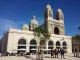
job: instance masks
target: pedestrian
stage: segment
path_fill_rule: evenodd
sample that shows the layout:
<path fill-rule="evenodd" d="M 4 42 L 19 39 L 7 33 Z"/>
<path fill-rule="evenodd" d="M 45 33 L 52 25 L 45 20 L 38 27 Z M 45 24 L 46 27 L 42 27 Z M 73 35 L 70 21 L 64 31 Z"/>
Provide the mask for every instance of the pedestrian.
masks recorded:
<path fill-rule="evenodd" d="M 58 49 L 55 49 L 55 59 L 57 57 L 58 59 Z"/>
<path fill-rule="evenodd" d="M 1 58 L 1 54 L 0 52 L 0 56 Z"/>
<path fill-rule="evenodd" d="M 56 49 L 56 54 L 58 59 L 58 55 L 59 51 L 60 50 Z"/>
<path fill-rule="evenodd" d="M 53 56 L 53 50 L 51 48 L 51 59 Z"/>
<path fill-rule="evenodd" d="M 60 52 L 61 54 L 61 58 L 62 60 L 62 56 L 65 60 L 64 55 L 64 49 L 61 48 Z"/>
<path fill-rule="evenodd" d="M 55 50 L 53 50 L 53 57 L 54 59 L 55 51 Z"/>

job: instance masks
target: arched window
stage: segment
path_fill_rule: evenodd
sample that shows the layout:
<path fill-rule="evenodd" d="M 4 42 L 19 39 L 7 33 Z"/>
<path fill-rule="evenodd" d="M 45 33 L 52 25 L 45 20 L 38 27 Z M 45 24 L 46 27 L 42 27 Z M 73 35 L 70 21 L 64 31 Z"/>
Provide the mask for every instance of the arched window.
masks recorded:
<path fill-rule="evenodd" d="M 30 43 L 30 53 L 36 53 L 36 43 L 37 45 L 36 40 L 31 40 Z"/>
<path fill-rule="evenodd" d="M 60 42 L 58 40 L 56 43 L 56 46 L 60 46 Z"/>
<path fill-rule="evenodd" d="M 20 39 L 18 42 L 18 49 L 17 53 L 19 54 L 20 53 L 25 53 L 26 51 L 26 40 L 24 39 Z"/>
<path fill-rule="evenodd" d="M 65 52 L 67 52 L 67 43 L 64 41 L 62 44 L 64 50 L 65 48 Z"/>
<path fill-rule="evenodd" d="M 50 41 L 49 40 L 48 45 L 52 45 L 51 46 L 54 44 L 52 43 L 54 42 Z"/>
<path fill-rule="evenodd" d="M 56 48 L 58 49 L 62 48 L 60 46 L 60 42 L 58 40 L 56 43 Z"/>
<path fill-rule="evenodd" d="M 53 49 L 53 43 L 54 42 L 50 41 L 48 43 L 48 49 Z"/>
<path fill-rule="evenodd" d="M 36 45 L 36 41 L 35 40 L 31 40 L 30 43 L 30 45 Z"/>
<path fill-rule="evenodd" d="M 54 34 L 59 34 L 59 29 L 60 28 L 56 27 L 54 29 Z"/>
<path fill-rule="evenodd" d="M 22 39 L 21 38 L 18 42 L 18 44 L 25 44 L 26 46 L 26 40 Z"/>
<path fill-rule="evenodd" d="M 67 46 L 66 42 L 63 42 L 62 44 L 63 46 Z"/>

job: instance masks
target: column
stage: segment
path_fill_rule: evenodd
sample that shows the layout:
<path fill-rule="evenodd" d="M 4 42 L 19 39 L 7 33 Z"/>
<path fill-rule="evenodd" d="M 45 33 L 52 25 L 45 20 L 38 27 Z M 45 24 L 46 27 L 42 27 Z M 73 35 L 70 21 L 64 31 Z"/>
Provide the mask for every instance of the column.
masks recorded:
<path fill-rule="evenodd" d="M 36 52 L 40 52 L 38 51 L 39 47 L 39 43 L 37 43 L 36 50 Z"/>
<path fill-rule="evenodd" d="M 56 49 L 56 42 L 54 42 L 54 43 L 53 46 L 54 44 L 54 49 Z"/>
<path fill-rule="evenodd" d="M 46 49 L 48 52 L 48 41 L 46 41 Z"/>
<path fill-rule="evenodd" d="M 29 52 L 30 48 L 29 49 L 30 45 L 28 42 L 26 45 L 26 52 Z"/>
<path fill-rule="evenodd" d="M 60 44 L 60 48 L 63 48 L 62 42 L 63 43 L 61 40 Z"/>

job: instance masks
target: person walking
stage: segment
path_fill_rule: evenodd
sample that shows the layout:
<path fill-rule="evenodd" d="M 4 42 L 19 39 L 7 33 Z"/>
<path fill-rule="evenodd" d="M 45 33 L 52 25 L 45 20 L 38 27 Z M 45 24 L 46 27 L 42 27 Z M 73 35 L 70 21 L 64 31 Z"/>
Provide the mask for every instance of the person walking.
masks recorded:
<path fill-rule="evenodd" d="M 0 56 L 1 58 L 1 54 L 0 52 Z"/>
<path fill-rule="evenodd" d="M 59 51 L 60 50 L 56 49 L 56 54 L 58 59 L 58 55 Z"/>
<path fill-rule="evenodd" d="M 55 50 L 53 50 L 53 57 L 54 59 L 55 51 Z"/>
<path fill-rule="evenodd" d="M 61 58 L 62 60 L 62 56 L 65 60 L 64 55 L 64 49 L 61 48 L 60 52 L 61 54 Z"/>
<path fill-rule="evenodd" d="M 55 49 L 55 59 L 57 57 L 58 59 L 58 49 Z"/>
<path fill-rule="evenodd" d="M 53 56 L 53 50 L 51 48 L 51 59 Z"/>

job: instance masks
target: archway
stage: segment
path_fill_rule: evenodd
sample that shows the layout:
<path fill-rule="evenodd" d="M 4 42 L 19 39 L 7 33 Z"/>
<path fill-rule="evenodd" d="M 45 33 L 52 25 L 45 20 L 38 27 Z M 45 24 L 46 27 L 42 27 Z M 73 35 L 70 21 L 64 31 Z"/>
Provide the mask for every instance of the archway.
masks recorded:
<path fill-rule="evenodd" d="M 36 43 L 37 45 L 36 40 L 34 40 L 34 39 L 30 41 L 30 53 L 36 53 L 36 48 L 37 46 L 36 47 Z"/>
<path fill-rule="evenodd" d="M 51 49 L 53 49 L 53 42 L 50 40 L 48 43 L 48 54 L 52 53 L 51 52 Z"/>
<path fill-rule="evenodd" d="M 24 39 L 20 39 L 18 42 L 18 49 L 17 53 L 22 54 L 20 53 L 25 53 L 26 51 L 26 40 Z"/>
<path fill-rule="evenodd" d="M 60 28 L 56 27 L 54 29 L 54 34 L 58 34 L 59 36 L 59 29 Z"/>
<path fill-rule="evenodd" d="M 65 48 L 65 52 L 67 52 L 67 43 L 64 41 L 62 44 L 64 50 Z"/>
<path fill-rule="evenodd" d="M 63 42 L 62 44 L 63 46 L 67 46 L 66 42 Z"/>
<path fill-rule="evenodd" d="M 60 49 L 60 42 L 58 40 L 56 43 L 56 48 L 59 49 Z"/>
<path fill-rule="evenodd" d="M 41 54 L 41 50 L 44 50 L 45 53 L 45 42 L 46 41 L 42 40 L 40 42 L 40 52 Z M 43 48 L 44 49 L 42 49 L 42 48 Z"/>
<path fill-rule="evenodd" d="M 54 42 L 50 41 L 48 43 L 48 49 L 53 49 L 53 43 Z"/>
<path fill-rule="evenodd" d="M 45 41 L 43 40 L 41 40 L 40 43 L 40 45 L 43 45 L 41 46 L 45 45 Z"/>

